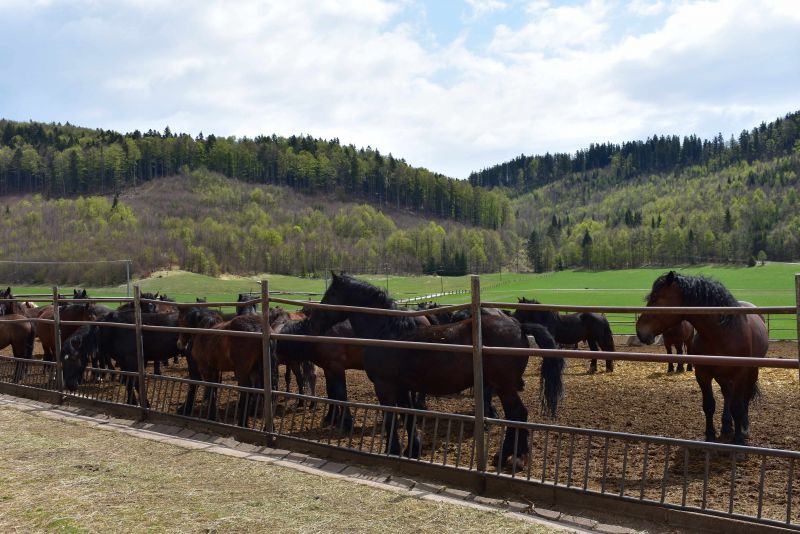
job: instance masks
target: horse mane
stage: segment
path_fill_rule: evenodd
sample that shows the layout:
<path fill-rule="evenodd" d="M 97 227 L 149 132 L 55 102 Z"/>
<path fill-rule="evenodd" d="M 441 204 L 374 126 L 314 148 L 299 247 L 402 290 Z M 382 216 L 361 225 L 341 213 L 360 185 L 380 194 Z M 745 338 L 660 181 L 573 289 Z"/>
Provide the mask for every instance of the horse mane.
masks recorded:
<path fill-rule="evenodd" d="M 379 288 L 367 282 L 355 278 L 349 275 L 343 274 L 335 276 L 333 283 L 338 283 L 345 284 L 347 293 L 355 299 L 358 306 L 375 308 L 379 308 L 395 310 L 398 309 L 396 301 L 389 296 L 385 289 Z M 413 317 L 395 316 L 373 316 L 386 320 L 384 331 L 388 332 L 401 333 L 416 329 L 417 325 Z"/>
<path fill-rule="evenodd" d="M 670 274 L 681 290 L 685 305 L 695 307 L 740 307 L 739 303 L 729 290 L 718 281 L 701 275 L 684 275 L 679 273 L 671 272 L 658 277 L 653 285 L 652 290 L 646 297 L 646 303 L 650 303 L 652 296 L 671 283 Z M 736 315 L 720 315 L 720 324 L 724 326 L 730 325 Z"/>

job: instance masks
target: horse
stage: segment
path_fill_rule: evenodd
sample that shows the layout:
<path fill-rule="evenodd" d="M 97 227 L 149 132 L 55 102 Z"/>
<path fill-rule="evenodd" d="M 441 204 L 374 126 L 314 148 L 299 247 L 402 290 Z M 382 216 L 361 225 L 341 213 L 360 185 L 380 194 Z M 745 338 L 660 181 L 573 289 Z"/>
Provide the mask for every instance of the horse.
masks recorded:
<path fill-rule="evenodd" d="M 211 382 L 221 382 L 221 373 L 232 370 L 239 386 L 248 387 L 263 387 L 262 344 L 261 339 L 205 334 L 199 332 L 195 334 L 180 333 L 176 340 L 176 346 L 180 349 L 188 352 L 189 371 L 190 379 Z M 236 316 L 229 320 L 225 320 L 220 312 L 204 308 L 182 308 L 178 315 L 178 326 L 185 328 L 196 328 L 237 331 L 262 332 L 262 321 L 259 315 L 251 314 Z M 178 408 L 178 414 L 189 415 L 193 409 L 196 393 L 196 384 L 190 384 L 185 403 Z M 239 425 L 246 426 L 249 410 L 248 395 L 240 393 L 239 400 Z M 206 387 L 204 397 L 208 404 L 208 413 L 210 417 L 216 418 L 216 392 Z"/>
<path fill-rule="evenodd" d="M 271 362 L 272 366 L 273 388 L 277 390 L 278 365 L 285 365 L 285 372 L 284 376 L 286 391 L 290 391 L 292 373 L 294 375 L 298 385 L 298 389 L 301 394 L 315 395 L 316 385 L 316 376 L 315 365 L 307 359 L 295 356 L 293 351 L 296 347 L 289 349 L 292 355 L 288 356 L 285 350 L 278 350 L 276 341 L 276 350 Z M 299 320 L 290 319 L 291 314 L 279 307 L 269 309 L 269 323 L 274 333 L 281 333 L 290 324 L 302 321 L 305 317 Z M 298 402 L 298 406 L 303 404 L 302 399 Z"/>
<path fill-rule="evenodd" d="M 168 304 L 163 305 L 159 302 L 148 302 L 151 301 L 164 301 L 161 297 L 160 293 L 145 292 L 140 294 L 140 300 L 141 298 L 140 307 L 142 313 L 157 313 L 160 311 L 167 313 L 174 312 L 175 307 Z M 118 306 L 117 311 L 125 312 L 126 311 L 132 311 L 135 309 L 135 305 L 133 301 L 129 301 Z M 170 298 L 168 302 L 174 302 Z"/>
<path fill-rule="evenodd" d="M 641 315 L 636 324 L 637 335 L 642 342 L 650 344 L 657 335 L 685 320 L 692 324 L 696 332 L 690 350 L 696 354 L 750 357 L 764 357 L 768 349 L 768 335 L 764 320 L 758 314 L 738 315 L 724 315 L 660 314 L 655 310 Z M 733 444 L 744 444 L 749 432 L 749 404 L 758 393 L 758 367 L 716 366 L 712 364 L 696 364 L 695 375 L 703 397 L 702 405 L 706 420 L 705 441 L 715 441 L 717 437 L 713 419 L 715 404 L 712 388 L 712 378 L 720 385 L 724 400 L 721 431 L 723 435 L 731 433 L 731 418 L 733 423 Z M 689 276 L 670 271 L 655 280 L 646 301 L 648 307 L 743 307 L 720 282 L 700 276 Z"/>
<path fill-rule="evenodd" d="M 668 354 L 672 354 L 673 347 L 678 355 L 690 353 L 691 342 L 695 333 L 694 328 L 689 322 L 684 320 L 678 324 L 666 330 L 662 333 L 665 348 Z M 677 365 L 677 372 L 680 373 L 684 372 L 684 364 L 680 361 Z M 673 363 L 669 361 L 667 372 L 674 373 Z M 687 372 L 693 370 L 692 364 L 688 363 L 686 367 Z"/>
<path fill-rule="evenodd" d="M 94 304 L 87 303 L 85 304 L 64 304 L 59 306 L 59 312 L 60 320 L 65 321 L 96 321 L 102 315 Z M 37 326 L 36 331 L 41 343 L 45 361 L 55 361 L 55 324 L 49 324 L 41 323 Z M 78 330 L 79 326 L 61 324 L 60 327 L 60 335 L 62 346 L 68 337 Z M 40 319 L 54 320 L 54 308 L 50 304 L 39 316 Z"/>
<path fill-rule="evenodd" d="M 0 305 L 0 351 L 11 344 L 13 357 L 21 359 L 32 359 L 35 335 L 34 325 L 30 321 L 20 322 L 15 321 L 28 318 L 24 313 L 24 308 L 13 298 L 10 287 L 4 291 L 0 290 Z M 13 379 L 15 383 L 19 381 L 23 373 L 22 362 L 16 361 Z"/>
<path fill-rule="evenodd" d="M 241 315 L 254 314 L 258 312 L 258 306 L 254 303 L 242 306 L 237 306 L 236 311 L 236 315 Z M 237 302 L 242 303 L 251 301 L 255 299 L 248 294 L 240 293 L 238 296 Z"/>
<path fill-rule="evenodd" d="M 316 384 L 316 376 L 313 372 L 313 365 L 320 366 L 325 376 L 326 394 L 329 399 L 347 401 L 346 369 L 363 370 L 363 346 L 317 343 L 289 340 L 281 340 L 277 342 L 273 365 L 276 369 L 278 363 L 302 365 L 306 362 L 311 363 L 311 370 L 305 374 L 307 388 L 313 395 Z M 330 404 L 322 425 L 334 425 L 341 424 L 343 428 L 351 429 L 353 421 L 349 407 L 340 408 Z M 275 329 L 276 333 L 295 335 L 310 335 L 310 318 L 290 321 Z M 332 337 L 355 337 L 351 324 L 346 320 L 326 330 L 322 335 Z"/>
<path fill-rule="evenodd" d="M 109 362 L 112 358 L 124 372 L 138 372 L 138 359 L 136 345 L 136 331 L 103 325 L 103 323 L 118 323 L 135 324 L 135 316 L 132 310 L 116 310 L 98 320 L 96 325 L 84 326 L 74 333 L 62 346 L 62 361 L 64 372 L 64 383 L 68 390 L 74 391 L 82 380 L 83 373 L 89 361 L 95 355 L 102 362 Z M 144 362 L 155 361 L 166 361 L 177 352 L 177 334 L 170 332 L 159 332 L 144 330 L 142 334 L 142 342 Z M 142 313 L 142 323 L 146 325 L 174 327 L 178 325 L 178 314 Z M 139 379 L 124 374 L 120 380 L 126 387 L 126 403 L 137 404 L 134 388 Z M 147 406 L 147 399 L 137 399 L 140 405 Z"/>
<path fill-rule="evenodd" d="M 576 344 L 581 341 L 586 341 L 592 351 L 602 350 L 609 352 L 615 352 L 615 346 L 609 322 L 604 316 L 596 313 L 582 312 L 562 315 L 554 311 L 528 310 L 517 309 L 512 315 L 521 322 L 539 324 L 545 326 L 558 344 Z M 527 299 L 523 297 L 518 299 L 518 303 L 533 304 L 541 304 L 535 299 Z M 614 372 L 614 360 L 606 360 L 606 372 Z M 591 359 L 589 373 L 595 373 L 597 369 L 597 359 Z"/>
<path fill-rule="evenodd" d="M 363 358 L 364 369 L 373 383 L 380 405 L 411 407 L 413 391 L 437 395 L 455 394 L 474 384 L 472 355 L 460 353 L 381 347 L 364 347 Z M 318 334 L 348 318 L 355 335 L 360 338 L 471 345 L 473 319 L 447 325 L 422 327 L 410 317 L 377 315 L 315 308 L 310 317 L 311 333 Z M 528 362 L 528 356 L 496 356 L 485 354 L 483 360 L 484 380 L 496 391 L 501 401 L 506 418 L 513 421 L 527 421 L 528 412 L 518 393 L 524 387 L 523 374 Z M 397 306 L 384 290 L 349 276 L 333 274 L 332 280 L 322 299 L 323 304 L 358 306 L 395 310 Z M 509 317 L 486 316 L 482 321 L 483 340 L 487 346 L 528 348 L 527 334 L 533 334 L 542 347 L 551 348 L 555 346 L 546 329 L 533 325 L 524 325 Z M 563 390 L 563 358 L 544 358 L 542 365 L 542 405 L 554 416 Z M 528 450 L 528 433 L 526 429 L 519 429 L 518 447 L 514 447 L 517 430 L 507 427 L 497 465 L 502 465 L 508 457 L 514 456 L 514 462 L 526 462 Z M 419 458 L 421 448 L 419 434 L 410 416 L 400 417 L 407 431 L 408 444 L 403 456 Z M 400 445 L 395 426 L 397 416 L 386 413 L 383 422 L 387 437 L 386 453 L 400 455 Z M 475 429 L 476 434 L 484 429 Z"/>

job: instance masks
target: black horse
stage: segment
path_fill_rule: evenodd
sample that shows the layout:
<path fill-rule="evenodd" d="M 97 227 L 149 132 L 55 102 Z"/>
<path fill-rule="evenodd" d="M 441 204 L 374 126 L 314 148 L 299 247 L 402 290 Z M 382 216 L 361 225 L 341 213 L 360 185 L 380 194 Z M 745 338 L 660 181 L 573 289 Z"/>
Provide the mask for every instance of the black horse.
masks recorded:
<path fill-rule="evenodd" d="M 74 391 L 82 380 L 83 372 L 95 352 L 100 361 L 114 360 L 123 372 L 138 372 L 135 330 L 103 326 L 104 322 L 133 324 L 135 320 L 133 310 L 111 312 L 98 321 L 96 325 L 82 327 L 66 341 L 63 348 L 64 384 L 70 391 Z M 164 362 L 178 353 L 176 333 L 145 331 L 142 334 L 144 362 L 154 361 Z M 142 315 L 142 324 L 158 326 L 178 326 L 178 314 L 147 313 Z M 128 404 L 136 404 L 134 387 L 139 383 L 137 378 L 124 375 L 120 380 L 126 387 Z M 147 406 L 147 399 L 139 399 L 140 405 Z"/>
<path fill-rule="evenodd" d="M 555 311 L 543 310 L 517 310 L 511 315 L 521 322 L 544 325 L 559 344 L 576 344 L 581 341 L 586 341 L 592 351 L 600 350 L 611 352 L 615 352 L 615 346 L 610 326 L 608 320 L 600 314 L 585 312 L 562 315 Z M 535 299 L 523 298 L 518 299 L 519 303 L 532 304 L 541 304 Z M 606 372 L 614 372 L 614 360 L 606 360 Z M 590 364 L 589 373 L 595 373 L 597 369 L 597 359 L 592 359 Z"/>
<path fill-rule="evenodd" d="M 459 392 L 473 385 L 472 358 L 470 354 L 406 349 L 364 347 L 364 368 L 373 385 L 381 405 L 412 407 L 412 392 L 417 391 L 437 395 L 446 395 Z M 423 327 L 409 317 L 394 317 L 316 309 L 311 313 L 311 331 L 317 334 L 346 319 L 350 319 L 355 335 L 360 338 L 386 339 L 468 345 L 472 343 L 472 320 L 448 325 Z M 529 356 L 496 356 L 485 354 L 484 359 L 484 380 L 498 392 L 506 418 L 513 421 L 526 421 L 528 412 L 519 395 L 524 383 L 522 378 Z M 332 281 L 321 303 L 389 309 L 396 309 L 396 303 L 383 290 L 349 276 L 333 274 Z M 488 316 L 482 322 L 483 340 L 487 346 L 528 348 L 527 334 L 535 335 L 540 346 L 554 348 L 554 344 L 546 329 L 532 325 L 522 325 L 512 318 Z M 555 414 L 563 389 L 562 375 L 564 362 L 562 358 L 545 358 L 541 366 L 542 402 L 551 415 Z M 508 427 L 498 461 L 502 463 L 512 455 L 524 462 L 528 452 L 528 431 L 520 428 L 515 451 L 514 429 Z M 387 439 L 386 451 L 390 454 L 400 455 L 400 443 L 394 428 L 398 417 L 388 414 L 383 418 Z M 411 417 L 402 417 L 408 436 L 408 446 L 404 454 L 418 459 L 420 452 L 420 438 Z"/>
<path fill-rule="evenodd" d="M 254 314 L 258 312 L 257 304 L 249 304 L 245 306 L 238 306 L 236 309 L 236 315 L 241 315 Z M 239 293 L 237 302 L 241 303 L 244 302 L 249 302 L 255 299 L 248 294 Z"/>

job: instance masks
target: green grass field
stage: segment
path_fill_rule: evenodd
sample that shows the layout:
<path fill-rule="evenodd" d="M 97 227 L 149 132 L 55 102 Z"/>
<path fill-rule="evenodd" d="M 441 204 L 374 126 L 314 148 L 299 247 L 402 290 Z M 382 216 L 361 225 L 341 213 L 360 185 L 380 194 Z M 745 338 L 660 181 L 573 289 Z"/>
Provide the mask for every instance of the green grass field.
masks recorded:
<path fill-rule="evenodd" d="M 641 305 L 654 279 L 666 270 L 660 268 L 637 269 L 593 272 L 569 271 L 540 274 L 498 273 L 481 275 L 482 300 L 514 302 L 521 296 L 534 297 L 544 303 L 586 305 Z M 265 274 L 260 276 L 215 278 L 186 272 L 174 271 L 157 273 L 146 279 L 134 281 L 145 291 L 165 293 L 181 302 L 192 302 L 196 296 L 206 297 L 210 301 L 231 301 L 241 292 L 260 292 L 258 280 L 268 278 L 271 291 L 315 293 L 293 297 L 299 300 L 318 300 L 325 287 L 326 280 Z M 752 302 L 759 306 L 795 305 L 794 275 L 800 271 L 800 264 L 771 263 L 759 267 L 696 266 L 676 269 L 687 274 L 700 274 L 712 277 L 726 285 L 738 299 Z M 457 290 L 469 290 L 470 277 L 394 276 L 367 275 L 360 277 L 380 287 L 387 287 L 394 298 L 403 299 Z M 770 324 L 773 337 L 797 338 L 794 316 L 773 316 Z M 127 287 L 87 288 L 91 296 L 125 296 Z M 430 299 L 443 303 L 461 303 L 470 301 L 469 294 L 435 296 Z M 14 286 L 15 294 L 50 293 L 52 288 Z M 630 325 L 619 324 L 613 329 L 619 333 L 632 333 Z M 611 321 L 628 322 L 630 317 L 611 317 Z"/>

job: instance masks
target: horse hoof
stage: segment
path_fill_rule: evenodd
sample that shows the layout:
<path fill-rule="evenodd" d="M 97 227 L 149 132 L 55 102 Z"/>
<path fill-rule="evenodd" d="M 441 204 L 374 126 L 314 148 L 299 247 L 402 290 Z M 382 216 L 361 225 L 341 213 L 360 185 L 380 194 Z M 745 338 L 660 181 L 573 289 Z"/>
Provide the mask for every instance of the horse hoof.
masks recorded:
<path fill-rule="evenodd" d="M 595 374 L 597 371 L 597 369 L 595 368 L 590 367 L 588 371 L 588 374 Z"/>

